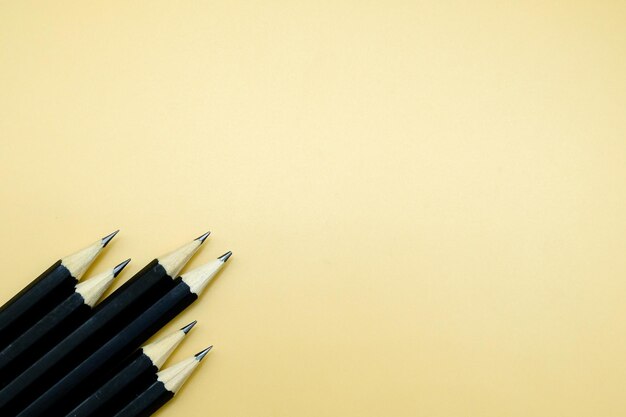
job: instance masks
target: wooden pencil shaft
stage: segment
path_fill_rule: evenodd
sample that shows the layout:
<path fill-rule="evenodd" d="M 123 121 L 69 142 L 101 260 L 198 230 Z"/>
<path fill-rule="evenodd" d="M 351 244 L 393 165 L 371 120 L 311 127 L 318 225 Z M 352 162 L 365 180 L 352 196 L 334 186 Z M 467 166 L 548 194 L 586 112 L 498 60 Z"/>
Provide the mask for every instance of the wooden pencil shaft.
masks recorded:
<path fill-rule="evenodd" d="M 165 269 L 159 264 L 157 259 L 154 259 L 96 306 L 94 309 L 94 314 L 101 310 L 116 308 L 131 308 L 137 311 L 142 311 L 170 289 L 173 287 L 173 279 L 177 277 L 170 277 Z"/>
<path fill-rule="evenodd" d="M 139 350 L 122 368 L 72 411 L 67 414 L 67 417 L 107 417 L 116 413 L 121 409 L 123 405 L 128 403 L 157 380 L 156 373 L 158 369 L 149 358 Z"/>
<path fill-rule="evenodd" d="M 129 403 L 113 417 L 149 417 L 174 397 L 174 393 L 167 390 L 162 382 L 158 381 L 154 383 L 138 397 Z"/>
<path fill-rule="evenodd" d="M 75 285 L 102 250 L 118 232 L 116 231 L 77 252 L 65 257 L 58 261 L 0 308 L 0 349 L 6 347 L 18 336 L 38 321 L 57 305 L 74 292 Z"/>
<path fill-rule="evenodd" d="M 205 356 L 211 350 L 212 345 L 192 357 L 182 361 L 156 374 L 157 381 L 131 401 L 120 411 L 114 415 L 127 417 L 132 416 L 148 416 L 157 410 L 177 393 L 185 382 L 191 375 Z"/>
<path fill-rule="evenodd" d="M 100 378 L 104 381 L 95 392 L 90 392 L 88 398 L 67 415 L 77 417 L 86 415 L 108 417 L 120 410 L 120 406 L 128 402 L 157 380 L 157 372 L 160 367 L 174 351 L 197 322 L 193 321 L 182 328 L 166 335 L 147 345 L 143 346 L 124 361 L 107 377 Z"/>
<path fill-rule="evenodd" d="M 52 348 L 90 316 L 91 309 L 84 301 L 80 294 L 74 293 L 57 306 L 48 314 L 36 323 L 12 343 L 0 352 L 0 387 L 4 387 L 28 367 L 28 365 Z"/>
<path fill-rule="evenodd" d="M 93 310 L 93 315 L 52 349 L 29 367 L 0 391 L 0 416 L 6 410 L 19 409 L 53 385 L 61 376 L 66 374 L 99 348 L 104 342 L 112 337 L 134 318 L 163 292 L 174 285 L 174 280 L 166 274 L 165 269 L 154 260 L 112 294 Z"/>
<path fill-rule="evenodd" d="M 70 272 L 59 260 L 7 302 L 0 309 L 0 349 L 6 347 L 27 329 L 43 317 L 59 303 L 73 293 L 77 279 L 71 276 Z"/>
<path fill-rule="evenodd" d="M 46 391 L 33 396 L 31 390 L 8 407 L 3 407 L 0 411 L 4 412 L 8 410 L 12 412 L 18 411 L 25 407 L 20 416 L 33 417 L 43 415 L 62 415 L 68 412 L 87 396 L 90 391 L 100 382 L 97 377 L 100 372 L 118 362 L 137 348 L 146 340 L 199 297 L 193 293 L 185 282 L 177 277 L 175 287 L 106 343 L 68 373 Z"/>
<path fill-rule="evenodd" d="M 174 286 L 173 279 L 177 277 L 180 271 L 196 252 L 210 233 L 206 233 L 200 237 L 165 255 L 159 257 L 151 262 L 106 299 L 95 309 L 96 313 L 101 310 L 109 309 L 113 306 L 123 305 L 127 309 L 123 319 L 127 324 L 134 316 L 143 311 Z"/>

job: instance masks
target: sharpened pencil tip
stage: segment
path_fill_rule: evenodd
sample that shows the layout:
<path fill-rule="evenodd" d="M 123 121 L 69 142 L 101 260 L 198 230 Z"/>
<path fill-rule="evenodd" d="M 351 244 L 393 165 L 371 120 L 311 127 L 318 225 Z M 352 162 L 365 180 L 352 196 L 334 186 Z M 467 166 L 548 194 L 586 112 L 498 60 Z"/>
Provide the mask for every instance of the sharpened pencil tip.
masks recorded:
<path fill-rule="evenodd" d="M 195 239 L 196 240 L 200 241 L 201 244 L 204 243 L 204 242 L 211 233 L 209 230 L 208 232 L 207 232 Z"/>
<path fill-rule="evenodd" d="M 209 352 L 213 347 L 213 345 L 210 346 L 197 354 L 196 353 L 195 357 L 197 361 L 201 361 Z"/>
<path fill-rule="evenodd" d="M 101 239 L 102 245 L 103 248 L 107 246 L 110 241 L 114 238 L 119 231 L 119 229 Z"/>
<path fill-rule="evenodd" d="M 226 262 L 231 257 L 232 253 L 233 252 L 229 251 L 227 252 L 219 257 L 218 256 L 218 260 L 223 261 L 221 262 Z"/>
<path fill-rule="evenodd" d="M 186 334 L 197 324 L 197 320 L 195 320 L 192 322 L 180 329 L 182 331 Z"/>
<path fill-rule="evenodd" d="M 126 260 L 114 267 L 113 272 L 113 276 L 116 277 L 117 277 L 120 272 L 126 267 L 131 260 L 130 258 Z"/>

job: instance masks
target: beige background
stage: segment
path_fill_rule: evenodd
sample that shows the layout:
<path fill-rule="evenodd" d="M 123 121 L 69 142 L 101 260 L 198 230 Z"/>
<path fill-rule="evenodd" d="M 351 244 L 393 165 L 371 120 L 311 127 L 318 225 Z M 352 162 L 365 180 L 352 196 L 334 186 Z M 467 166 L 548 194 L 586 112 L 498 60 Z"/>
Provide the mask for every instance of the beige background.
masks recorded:
<path fill-rule="evenodd" d="M 198 303 L 174 321 L 176 326 L 195 318 L 201 323 L 169 363 L 214 342 L 216 349 L 176 398 L 158 416 L 527 417 L 624 416 L 626 371 L 626 4 L 622 2 L 449 2 L 268 1 L 264 2 L 142 1 L 0 1 L 0 257 L 5 273 L 0 283 L 0 299 L 5 300 L 54 261 L 118 227 L 123 230 L 91 272 L 99 272 L 127 256 L 135 258 L 120 283 L 148 261 L 209 229 L 214 233 L 191 265 L 198 265 L 232 248 L 232 263 Z"/>

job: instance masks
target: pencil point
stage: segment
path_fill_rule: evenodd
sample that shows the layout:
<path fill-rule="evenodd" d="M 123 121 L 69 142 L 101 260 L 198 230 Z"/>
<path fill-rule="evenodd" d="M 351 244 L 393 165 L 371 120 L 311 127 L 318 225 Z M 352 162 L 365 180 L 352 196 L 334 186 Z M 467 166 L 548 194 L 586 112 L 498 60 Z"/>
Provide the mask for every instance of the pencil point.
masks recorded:
<path fill-rule="evenodd" d="M 102 246 L 103 248 L 107 246 L 108 244 L 115 236 L 119 231 L 119 229 L 101 239 Z"/>
<path fill-rule="evenodd" d="M 212 349 L 213 345 L 210 346 L 197 354 L 196 353 L 195 357 L 198 362 L 202 360 L 209 352 Z"/>
<path fill-rule="evenodd" d="M 211 233 L 209 230 L 208 232 L 207 232 L 195 239 L 196 240 L 200 241 L 201 245 Z"/>
<path fill-rule="evenodd" d="M 218 260 L 223 261 L 221 262 L 226 262 L 231 257 L 232 253 L 233 252 L 229 251 L 227 252 L 219 257 L 218 256 Z"/>
<path fill-rule="evenodd" d="M 117 277 L 122 270 L 126 267 L 131 260 L 130 258 L 126 260 L 114 267 L 113 272 L 113 276 L 116 277 Z"/>
<path fill-rule="evenodd" d="M 192 322 L 180 329 L 182 331 L 186 334 L 197 324 L 197 320 L 195 320 Z"/>

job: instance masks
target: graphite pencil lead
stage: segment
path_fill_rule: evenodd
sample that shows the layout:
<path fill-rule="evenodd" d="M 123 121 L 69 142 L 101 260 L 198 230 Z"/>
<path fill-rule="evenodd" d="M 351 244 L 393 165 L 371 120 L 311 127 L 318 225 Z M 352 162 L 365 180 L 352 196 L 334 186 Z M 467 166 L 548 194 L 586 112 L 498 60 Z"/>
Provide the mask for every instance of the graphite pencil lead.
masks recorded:
<path fill-rule="evenodd" d="M 116 277 L 117 277 L 122 270 L 126 267 L 131 260 L 130 258 L 126 260 L 114 267 L 113 272 L 113 276 Z"/>
<path fill-rule="evenodd" d="M 208 232 L 207 232 L 195 239 L 196 240 L 201 242 L 199 243 L 204 243 L 204 242 L 211 233 L 209 230 Z"/>
<path fill-rule="evenodd" d="M 223 262 L 226 262 L 231 257 L 232 253 L 233 252 L 229 251 L 219 257 L 217 258 Z"/>
<path fill-rule="evenodd" d="M 194 321 L 188 324 L 182 328 L 180 330 L 184 332 L 186 334 L 197 324 L 197 320 L 194 320 Z"/>
<path fill-rule="evenodd" d="M 213 345 L 212 345 L 200 352 L 195 355 L 195 359 L 198 361 L 200 361 L 210 352 L 213 347 Z"/>
<path fill-rule="evenodd" d="M 119 231 L 119 229 L 101 239 L 102 245 L 103 248 L 107 246 L 110 241 L 114 238 Z"/>

